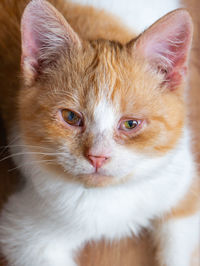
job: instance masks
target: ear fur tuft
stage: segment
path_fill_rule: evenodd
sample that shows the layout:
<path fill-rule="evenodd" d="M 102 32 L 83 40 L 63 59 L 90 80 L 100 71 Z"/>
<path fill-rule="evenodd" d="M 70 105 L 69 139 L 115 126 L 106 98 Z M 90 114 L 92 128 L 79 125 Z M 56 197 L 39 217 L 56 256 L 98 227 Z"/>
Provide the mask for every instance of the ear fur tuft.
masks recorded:
<path fill-rule="evenodd" d="M 141 35 L 139 37 L 134 44 L 133 48 L 137 53 L 141 57 L 148 62 L 155 71 L 160 72 L 164 75 L 165 82 L 172 89 L 176 88 L 181 82 L 186 74 L 187 70 L 188 59 L 190 51 L 192 39 L 193 30 L 193 26 L 191 18 L 189 14 L 186 10 L 182 9 L 178 9 L 168 14 L 156 22 Z M 127 45 L 130 47 L 130 43 Z"/>
<path fill-rule="evenodd" d="M 64 18 L 51 4 L 44 0 L 32 0 L 27 6 L 22 17 L 21 25 L 22 39 L 22 66 L 25 76 L 32 79 L 36 77 L 42 69 L 51 63 L 55 62 L 61 54 L 67 51 L 68 53 L 76 47 L 76 48 L 81 46 L 81 41 L 78 36 Z"/>

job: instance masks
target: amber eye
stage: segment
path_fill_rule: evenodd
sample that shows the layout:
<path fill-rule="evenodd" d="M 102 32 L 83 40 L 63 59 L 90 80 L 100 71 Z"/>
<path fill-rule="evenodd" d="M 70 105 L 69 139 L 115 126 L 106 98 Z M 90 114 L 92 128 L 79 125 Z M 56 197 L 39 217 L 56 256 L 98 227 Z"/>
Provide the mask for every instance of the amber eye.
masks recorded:
<path fill-rule="evenodd" d="M 126 131 L 136 130 L 137 129 L 140 124 L 141 126 L 142 121 L 140 120 L 130 120 L 132 119 L 128 120 L 121 121 L 119 128 L 120 129 Z"/>
<path fill-rule="evenodd" d="M 61 112 L 63 118 L 65 122 L 72 126 L 82 127 L 83 125 L 83 120 L 81 116 L 81 115 L 78 114 L 72 111 L 67 109 L 63 109 Z"/>

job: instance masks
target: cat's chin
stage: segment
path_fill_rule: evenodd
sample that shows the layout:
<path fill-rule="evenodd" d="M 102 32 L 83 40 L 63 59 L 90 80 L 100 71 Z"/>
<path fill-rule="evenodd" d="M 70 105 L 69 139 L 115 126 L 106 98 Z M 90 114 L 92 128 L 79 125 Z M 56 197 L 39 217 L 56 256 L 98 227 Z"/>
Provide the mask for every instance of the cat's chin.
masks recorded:
<path fill-rule="evenodd" d="M 112 176 L 103 175 L 98 173 L 95 173 L 91 174 L 83 174 L 78 176 L 78 181 L 84 184 L 84 186 L 89 187 L 103 187 L 118 184 L 116 183 L 120 183 L 120 182 L 116 177 Z"/>
<path fill-rule="evenodd" d="M 63 176 L 63 168 L 59 167 L 57 166 L 59 165 L 48 165 L 47 170 L 49 171 L 53 171 L 56 175 L 61 177 L 67 181 L 73 182 L 77 183 L 77 182 L 82 184 L 86 187 L 103 187 L 115 185 L 119 184 L 124 183 L 130 178 L 130 175 L 120 178 L 113 175 L 107 175 L 103 173 L 93 172 L 94 173 L 82 174 L 77 174 L 75 175 L 65 170 Z M 44 165 L 43 168 L 45 167 Z"/>

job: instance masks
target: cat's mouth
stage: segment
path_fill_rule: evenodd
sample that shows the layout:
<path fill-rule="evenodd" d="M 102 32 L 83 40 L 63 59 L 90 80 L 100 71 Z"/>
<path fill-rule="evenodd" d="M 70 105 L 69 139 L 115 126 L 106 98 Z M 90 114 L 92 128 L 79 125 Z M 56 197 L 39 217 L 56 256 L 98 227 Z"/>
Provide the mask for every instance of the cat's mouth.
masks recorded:
<path fill-rule="evenodd" d="M 94 169 L 91 171 L 87 173 L 71 173 L 69 170 L 68 172 L 65 168 L 64 174 L 65 172 L 64 176 L 65 178 L 72 181 L 73 182 L 77 182 L 82 184 L 86 187 L 103 187 L 115 185 L 119 184 L 124 183 L 129 179 L 131 175 L 129 174 L 125 175 L 120 177 L 108 172 L 104 169 L 97 169 L 99 170 Z M 54 165 L 55 166 L 52 166 L 48 165 L 48 169 L 49 167 L 53 167 L 54 171 L 59 171 L 60 174 L 61 172 L 63 177 L 63 168 L 58 167 Z"/>
<path fill-rule="evenodd" d="M 83 182 L 86 187 L 104 187 L 109 185 L 116 184 L 117 179 L 112 176 L 107 175 L 103 175 L 97 172 L 93 172 L 95 173 L 87 174 L 82 174 L 78 176 L 78 179 L 82 184 Z"/>
<path fill-rule="evenodd" d="M 103 174 L 98 172 L 93 172 L 95 173 L 87 174 L 81 174 L 77 176 L 79 182 L 84 184 L 85 187 L 104 187 L 108 186 L 121 184 L 126 182 L 130 177 L 130 175 L 128 175 L 122 178 L 118 178 L 114 176 L 110 175 Z"/>

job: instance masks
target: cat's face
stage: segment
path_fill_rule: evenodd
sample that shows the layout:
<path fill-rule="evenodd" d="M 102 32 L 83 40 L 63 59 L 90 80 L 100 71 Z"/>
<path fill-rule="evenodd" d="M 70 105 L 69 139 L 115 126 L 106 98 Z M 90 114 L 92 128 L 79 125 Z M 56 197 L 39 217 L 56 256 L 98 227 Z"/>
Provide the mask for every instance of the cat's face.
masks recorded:
<path fill-rule="evenodd" d="M 101 186 L 123 182 L 128 178 L 134 178 L 142 168 L 147 173 L 152 162 L 158 158 L 163 157 L 174 148 L 181 135 L 184 121 L 184 108 L 182 92 L 183 83 L 177 73 L 166 73 L 166 69 L 159 65 L 160 70 L 154 68 L 140 54 L 141 44 L 137 46 L 138 40 L 127 45 L 123 46 L 117 43 L 105 41 L 82 42 L 78 44 L 76 39 L 74 50 L 65 52 L 59 55 L 55 62 L 46 63 L 43 57 L 39 68 L 35 67 L 35 62 L 31 61 L 31 71 L 34 65 L 34 73 L 30 73 L 25 64 L 26 83 L 20 94 L 20 125 L 23 136 L 29 150 L 39 152 L 35 157 L 41 166 L 45 167 L 63 177 L 77 182 L 81 182 L 88 186 Z M 166 81 L 166 75 L 171 79 Z M 33 80 L 27 84 L 27 79 Z M 177 88 L 173 89 L 175 83 Z M 45 65 L 44 69 L 40 67 Z"/>

